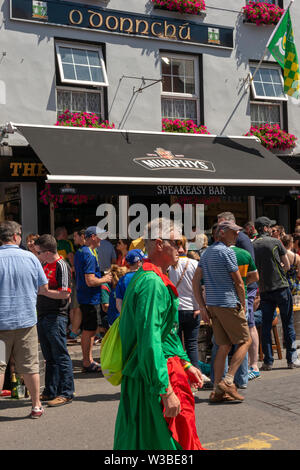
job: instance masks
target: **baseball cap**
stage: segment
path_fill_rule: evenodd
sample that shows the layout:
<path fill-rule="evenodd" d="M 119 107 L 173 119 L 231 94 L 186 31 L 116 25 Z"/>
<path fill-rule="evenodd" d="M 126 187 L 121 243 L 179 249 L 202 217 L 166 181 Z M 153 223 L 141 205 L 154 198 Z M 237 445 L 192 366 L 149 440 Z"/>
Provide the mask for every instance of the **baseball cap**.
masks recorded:
<path fill-rule="evenodd" d="M 225 231 L 230 230 L 238 231 L 242 230 L 242 227 L 239 226 L 234 223 L 234 222 L 230 220 L 227 220 L 223 221 L 218 224 L 218 228 L 221 230 Z"/>
<path fill-rule="evenodd" d="M 255 227 L 257 230 L 265 226 L 269 227 L 276 224 L 276 220 L 272 220 L 265 216 L 264 216 L 257 218 L 255 221 Z"/>
<path fill-rule="evenodd" d="M 100 239 L 102 234 L 106 233 L 106 231 L 97 227 L 98 226 L 89 226 L 85 231 L 85 238 L 89 238 L 93 235 L 97 235 Z"/>
<path fill-rule="evenodd" d="M 126 260 L 129 264 L 133 264 L 139 261 L 141 261 L 145 259 L 146 257 L 142 250 L 138 249 L 133 249 L 128 252 L 125 258 Z"/>

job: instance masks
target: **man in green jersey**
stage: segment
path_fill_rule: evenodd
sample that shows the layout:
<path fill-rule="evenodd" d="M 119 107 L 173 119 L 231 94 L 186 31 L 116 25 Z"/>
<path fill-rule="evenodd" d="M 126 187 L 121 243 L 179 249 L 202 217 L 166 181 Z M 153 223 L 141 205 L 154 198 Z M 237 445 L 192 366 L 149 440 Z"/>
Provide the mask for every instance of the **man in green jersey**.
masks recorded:
<path fill-rule="evenodd" d="M 177 333 L 178 323 L 178 303 L 177 290 L 166 275 L 168 267 L 177 261 L 178 255 L 176 239 L 180 238 L 181 234 L 177 235 L 175 226 L 168 220 L 169 230 L 166 230 L 165 219 L 156 219 L 147 226 L 145 234 L 145 245 L 149 257 L 135 275 L 127 288 L 123 302 L 120 323 L 120 333 L 122 345 L 123 365 L 120 403 L 116 422 L 114 446 L 114 450 L 136 450 L 140 449 L 157 450 L 202 449 L 195 425 L 194 402 L 190 384 L 202 387 L 201 371 L 191 365 L 189 358 L 183 349 Z"/>

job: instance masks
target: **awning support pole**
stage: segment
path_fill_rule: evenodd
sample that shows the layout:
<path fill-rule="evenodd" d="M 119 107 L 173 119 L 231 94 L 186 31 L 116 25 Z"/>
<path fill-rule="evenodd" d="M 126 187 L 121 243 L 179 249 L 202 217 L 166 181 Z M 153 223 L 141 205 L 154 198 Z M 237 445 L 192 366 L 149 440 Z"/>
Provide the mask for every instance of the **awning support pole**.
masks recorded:
<path fill-rule="evenodd" d="M 55 234 L 55 211 L 53 202 L 50 202 L 50 232 L 53 237 Z"/>
<path fill-rule="evenodd" d="M 250 220 L 254 222 L 256 218 L 256 209 L 255 196 L 248 196 L 248 218 L 249 222 Z"/>

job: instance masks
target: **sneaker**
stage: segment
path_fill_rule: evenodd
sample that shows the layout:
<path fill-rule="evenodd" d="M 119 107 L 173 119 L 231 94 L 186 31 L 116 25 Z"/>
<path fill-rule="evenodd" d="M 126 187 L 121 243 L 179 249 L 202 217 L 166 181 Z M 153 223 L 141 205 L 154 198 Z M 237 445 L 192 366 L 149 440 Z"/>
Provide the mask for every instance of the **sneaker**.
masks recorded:
<path fill-rule="evenodd" d="M 266 364 L 264 362 L 260 368 L 261 371 L 271 371 L 272 369 L 272 365 L 270 364 Z"/>
<path fill-rule="evenodd" d="M 260 372 L 259 371 L 255 371 L 251 366 L 250 369 L 248 371 L 248 380 L 252 380 L 258 378 L 262 377 L 261 376 Z"/>
<path fill-rule="evenodd" d="M 238 389 L 247 389 L 247 384 L 240 384 L 242 385 L 235 384 Z"/>
<path fill-rule="evenodd" d="M 41 417 L 44 413 L 44 408 L 42 407 L 36 407 L 32 408 L 30 416 L 32 417 L 30 418 L 36 419 Z"/>
<path fill-rule="evenodd" d="M 217 386 L 216 391 L 218 393 L 222 392 L 226 393 L 232 397 L 236 400 L 243 401 L 245 397 L 241 395 L 237 392 L 237 389 L 235 384 L 229 385 L 223 380 L 222 379 Z"/>
<path fill-rule="evenodd" d="M 73 398 L 69 398 L 61 396 L 59 396 L 47 402 L 48 406 L 52 407 L 61 406 L 72 402 Z"/>
<path fill-rule="evenodd" d="M 289 365 L 287 365 L 289 369 L 298 368 L 300 367 L 300 360 L 297 358 L 294 362 L 290 363 L 287 364 Z"/>

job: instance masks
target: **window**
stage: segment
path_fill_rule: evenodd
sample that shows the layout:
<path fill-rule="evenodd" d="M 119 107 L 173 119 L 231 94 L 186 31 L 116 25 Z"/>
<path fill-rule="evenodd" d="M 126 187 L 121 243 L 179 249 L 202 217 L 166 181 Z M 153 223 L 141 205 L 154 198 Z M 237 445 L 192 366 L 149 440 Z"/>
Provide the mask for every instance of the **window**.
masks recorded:
<path fill-rule="evenodd" d="M 83 112 L 94 113 L 101 119 L 99 120 L 104 120 L 103 94 L 102 90 L 97 91 L 93 91 L 81 89 L 63 88 L 57 87 L 57 114 L 59 115 L 63 113 L 67 109 L 73 113 L 78 112 Z"/>
<path fill-rule="evenodd" d="M 191 119 L 199 124 L 199 67 L 197 58 L 189 56 L 172 55 L 162 53 L 161 58 L 162 90 L 161 100 L 162 118 L 179 119 L 186 120 Z"/>
<path fill-rule="evenodd" d="M 276 5 L 280 7 L 280 8 L 284 8 L 283 1 L 284 0 L 256 0 L 257 3 L 266 3 Z M 247 0 L 246 2 L 247 4 L 251 1 L 253 0 Z"/>
<path fill-rule="evenodd" d="M 56 89 L 57 101 L 57 115 L 61 114 L 67 109 L 73 112 L 82 112 L 95 113 L 101 121 L 105 119 L 104 110 L 104 90 L 108 85 L 106 70 L 101 48 L 91 45 L 62 42 L 56 42 L 57 71 L 57 85 Z"/>
<path fill-rule="evenodd" d="M 57 43 L 56 46 L 57 56 L 61 81 L 63 83 L 68 83 L 99 86 L 108 86 L 106 71 L 101 49 L 95 47 L 84 45 L 73 45 L 65 43 Z"/>
<path fill-rule="evenodd" d="M 250 103 L 251 125 L 256 126 L 268 123 L 273 124 L 278 124 L 281 128 L 283 125 L 282 112 L 283 102 L 287 101 L 287 97 L 284 93 L 284 86 L 281 68 L 274 65 L 261 65 L 257 72 L 255 74 L 256 65 L 250 63 L 250 69 L 251 79 L 254 74 L 253 82 L 251 80 L 251 96 Z"/>

